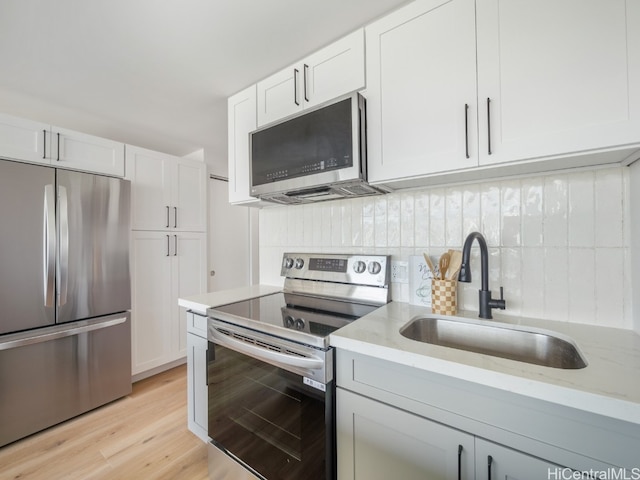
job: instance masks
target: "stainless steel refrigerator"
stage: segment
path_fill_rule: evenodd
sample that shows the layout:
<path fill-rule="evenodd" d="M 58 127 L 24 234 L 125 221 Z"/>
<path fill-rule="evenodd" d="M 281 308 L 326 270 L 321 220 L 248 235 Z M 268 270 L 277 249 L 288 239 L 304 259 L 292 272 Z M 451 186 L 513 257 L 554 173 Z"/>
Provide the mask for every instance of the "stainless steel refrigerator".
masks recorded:
<path fill-rule="evenodd" d="M 126 180 L 4 160 L 0 160 L 0 446 L 4 445 L 131 393 L 130 279 L 129 275 L 130 183 Z"/>

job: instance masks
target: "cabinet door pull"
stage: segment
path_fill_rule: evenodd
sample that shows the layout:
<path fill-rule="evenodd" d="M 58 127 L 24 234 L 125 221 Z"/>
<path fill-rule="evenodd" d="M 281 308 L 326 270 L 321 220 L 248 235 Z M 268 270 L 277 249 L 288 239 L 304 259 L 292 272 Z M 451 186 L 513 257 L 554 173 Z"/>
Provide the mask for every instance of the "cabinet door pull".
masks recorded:
<path fill-rule="evenodd" d="M 205 368 L 205 385 L 208 386 L 209 384 L 209 349 L 207 348 L 205 352 L 206 363 Z"/>
<path fill-rule="evenodd" d="M 174 256 L 177 256 L 178 244 L 178 239 L 177 235 L 174 235 Z"/>
<path fill-rule="evenodd" d="M 298 97 L 297 87 L 299 70 L 298 69 L 294 69 L 294 102 L 296 106 L 299 106 Z"/>
<path fill-rule="evenodd" d="M 493 459 L 491 455 L 489 455 L 487 459 L 488 461 L 488 480 L 491 480 L 492 476 L 492 465 Z"/>
<path fill-rule="evenodd" d="M 166 206 L 166 220 L 167 218 L 166 228 L 169 228 L 170 226 L 170 218 L 169 220 L 170 212 L 170 207 L 168 206 Z"/>
<path fill-rule="evenodd" d="M 304 98 L 306 102 L 309 102 L 308 94 L 307 90 L 308 72 L 309 66 L 306 64 L 304 64 L 303 84 L 303 88 Z"/>
<path fill-rule="evenodd" d="M 174 228 L 177 228 L 177 207 L 174 206 Z"/>
<path fill-rule="evenodd" d="M 467 159 L 471 158 L 470 157 L 469 154 L 469 150 L 468 129 L 468 115 L 469 105 L 465 103 L 465 154 Z"/>
<path fill-rule="evenodd" d="M 458 480 L 461 480 L 462 476 L 461 473 L 461 461 L 462 457 L 463 447 L 464 446 L 460 445 L 458 447 Z"/>
<path fill-rule="evenodd" d="M 57 136 L 57 160 L 55 161 L 60 161 L 60 134 L 58 131 Z"/>
<path fill-rule="evenodd" d="M 491 144 L 491 124 L 490 107 L 491 101 L 489 97 L 487 99 L 487 129 L 488 151 L 488 155 L 492 155 Z"/>
<path fill-rule="evenodd" d="M 168 235 L 166 235 L 167 243 L 167 251 L 166 256 L 169 257 L 170 255 L 170 236 Z"/>

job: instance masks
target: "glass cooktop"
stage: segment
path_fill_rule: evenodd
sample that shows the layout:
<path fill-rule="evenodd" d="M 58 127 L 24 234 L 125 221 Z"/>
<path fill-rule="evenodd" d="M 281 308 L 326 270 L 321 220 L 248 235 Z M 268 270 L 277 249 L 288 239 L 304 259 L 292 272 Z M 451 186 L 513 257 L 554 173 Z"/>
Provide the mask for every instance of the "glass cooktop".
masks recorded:
<path fill-rule="evenodd" d="M 208 310 L 208 316 L 257 330 L 313 345 L 321 344 L 327 347 L 329 334 L 358 318 L 371 312 L 379 307 L 374 306 L 327 298 L 285 293 L 281 292 L 213 308 Z"/>

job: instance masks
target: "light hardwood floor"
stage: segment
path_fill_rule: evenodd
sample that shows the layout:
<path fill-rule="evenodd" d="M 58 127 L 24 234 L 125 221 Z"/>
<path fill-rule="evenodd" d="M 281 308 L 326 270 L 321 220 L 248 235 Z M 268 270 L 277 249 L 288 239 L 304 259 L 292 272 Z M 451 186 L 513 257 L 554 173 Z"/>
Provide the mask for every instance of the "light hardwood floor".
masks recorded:
<path fill-rule="evenodd" d="M 133 384 L 133 393 L 124 398 L 0 449 L 0 479 L 55 480 L 61 479 L 75 480 L 96 479 L 100 480 L 127 479 L 137 480 L 158 479 L 179 479 L 198 480 L 207 478 L 207 458 L 206 445 L 187 430 L 187 415 L 186 364 Z"/>

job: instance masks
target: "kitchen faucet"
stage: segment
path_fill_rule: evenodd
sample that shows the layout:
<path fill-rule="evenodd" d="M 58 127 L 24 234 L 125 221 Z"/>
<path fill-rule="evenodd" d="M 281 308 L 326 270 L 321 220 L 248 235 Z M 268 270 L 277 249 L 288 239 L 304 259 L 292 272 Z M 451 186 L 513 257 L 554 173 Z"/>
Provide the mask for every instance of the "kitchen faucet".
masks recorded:
<path fill-rule="evenodd" d="M 503 298 L 503 288 L 500 286 L 500 299 L 495 299 L 491 298 L 491 292 L 488 288 L 488 276 L 489 276 L 487 244 L 482 234 L 478 232 L 472 232 L 467 237 L 464 244 L 462 254 L 462 261 L 458 279 L 460 282 L 471 283 L 470 255 L 470 251 L 474 240 L 477 240 L 480 247 L 481 257 L 481 290 L 479 290 L 479 318 L 492 319 L 491 309 L 496 308 L 505 310 L 506 304 Z"/>

